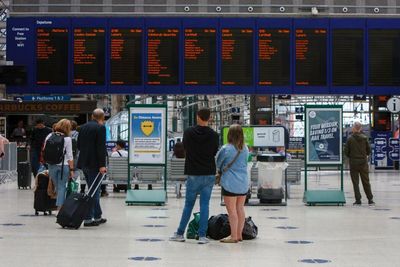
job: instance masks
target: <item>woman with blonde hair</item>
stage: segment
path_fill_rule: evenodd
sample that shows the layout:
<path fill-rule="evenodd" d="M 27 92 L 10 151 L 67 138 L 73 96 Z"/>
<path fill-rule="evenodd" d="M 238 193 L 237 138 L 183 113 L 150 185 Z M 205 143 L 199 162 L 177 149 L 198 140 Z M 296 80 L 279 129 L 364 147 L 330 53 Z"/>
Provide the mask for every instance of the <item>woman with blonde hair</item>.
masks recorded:
<path fill-rule="evenodd" d="M 49 175 L 53 182 L 55 186 L 57 194 L 56 206 L 59 208 L 64 204 L 66 193 L 66 189 L 69 178 L 74 176 L 74 168 L 72 146 L 72 140 L 70 136 L 71 130 L 71 121 L 66 119 L 62 119 L 54 125 L 54 132 L 48 135 L 45 140 L 44 150 L 46 153 L 46 146 L 49 139 L 54 135 L 62 136 L 64 138 L 63 147 L 63 159 L 60 163 L 54 164 L 49 164 Z"/>
<path fill-rule="evenodd" d="M 217 167 L 222 174 L 220 183 L 222 188 L 222 193 L 228 214 L 231 232 L 231 236 L 220 241 L 224 243 L 237 243 L 238 241 L 242 241 L 242 233 L 245 221 L 245 216 L 244 205 L 249 186 L 247 168 L 247 161 L 249 152 L 247 147 L 244 143 L 244 136 L 242 128 L 240 125 L 235 124 L 230 126 L 227 138 L 229 142 L 221 148 L 217 156 Z"/>

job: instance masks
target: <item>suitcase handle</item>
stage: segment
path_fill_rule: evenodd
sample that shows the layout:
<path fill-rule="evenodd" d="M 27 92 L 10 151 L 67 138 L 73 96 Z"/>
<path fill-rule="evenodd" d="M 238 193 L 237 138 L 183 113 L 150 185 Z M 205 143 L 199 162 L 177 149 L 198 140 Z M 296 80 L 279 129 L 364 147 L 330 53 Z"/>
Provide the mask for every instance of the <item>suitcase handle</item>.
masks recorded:
<path fill-rule="evenodd" d="M 93 198 L 95 194 L 100 186 L 103 180 L 106 175 L 106 173 L 105 172 L 102 176 L 100 172 L 99 172 L 95 178 L 91 186 L 89 187 L 87 195 Z M 95 187 L 93 191 L 92 193 L 93 186 L 94 187 Z M 100 177 L 100 179 L 98 182 L 98 178 Z"/>

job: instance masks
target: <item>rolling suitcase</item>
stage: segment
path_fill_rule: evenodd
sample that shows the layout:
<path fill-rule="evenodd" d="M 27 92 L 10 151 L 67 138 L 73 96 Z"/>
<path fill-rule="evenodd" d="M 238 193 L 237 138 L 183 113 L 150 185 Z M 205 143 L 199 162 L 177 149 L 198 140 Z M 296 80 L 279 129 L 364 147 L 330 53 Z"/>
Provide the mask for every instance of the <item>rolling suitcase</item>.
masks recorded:
<path fill-rule="evenodd" d="M 31 173 L 30 162 L 19 162 L 17 171 L 18 173 L 18 189 L 22 189 L 20 188 L 27 189 L 27 188 L 31 189 Z"/>
<path fill-rule="evenodd" d="M 44 215 L 50 214 L 51 215 L 52 214 L 52 210 L 56 209 L 56 200 L 51 198 L 48 193 L 48 189 L 49 181 L 50 178 L 47 172 L 40 172 L 39 174 L 38 172 L 36 179 L 37 179 L 36 186 L 34 194 L 34 203 L 35 215 L 39 215 L 39 212 L 44 212 Z"/>
<path fill-rule="evenodd" d="M 64 228 L 70 228 L 79 229 L 85 217 L 94 203 L 93 197 L 100 186 L 106 174 L 101 175 L 99 172 L 92 185 L 89 189 L 87 194 L 77 193 L 72 193 L 66 200 L 64 204 L 60 210 L 57 216 L 57 223 Z"/>

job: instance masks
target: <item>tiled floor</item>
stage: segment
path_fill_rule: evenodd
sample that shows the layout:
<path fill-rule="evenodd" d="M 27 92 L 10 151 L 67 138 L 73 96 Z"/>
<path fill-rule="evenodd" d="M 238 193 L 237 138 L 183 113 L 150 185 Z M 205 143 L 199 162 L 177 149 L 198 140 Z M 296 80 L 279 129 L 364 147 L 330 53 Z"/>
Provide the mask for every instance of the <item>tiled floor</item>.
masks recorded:
<path fill-rule="evenodd" d="M 33 193 L 29 190 L 16 190 L 16 184 L 0 184 L 0 266 L 14 267 L 25 266 L 97 266 L 241 266 L 311 266 L 315 265 L 338 266 L 369 266 L 373 267 L 400 266 L 400 218 L 400 197 L 400 174 L 396 172 L 378 172 L 371 174 L 372 187 L 377 205 L 373 207 L 364 206 L 354 207 L 350 204 L 354 201 L 348 174 L 345 172 L 345 191 L 348 204 L 343 207 L 333 206 L 306 207 L 302 202 L 303 185 L 291 186 L 291 198 L 287 207 L 247 207 L 246 211 L 259 227 L 259 235 L 257 239 L 237 244 L 224 244 L 214 241 L 207 245 L 199 245 L 192 241 L 177 243 L 167 241 L 169 236 L 176 230 L 183 206 L 184 199 L 177 199 L 171 192 L 168 204 L 164 207 L 142 206 L 125 206 L 123 194 L 116 194 L 102 199 L 104 215 L 110 222 L 97 228 L 82 228 L 78 230 L 63 230 L 56 224 L 54 216 L 33 216 Z M 310 176 L 310 188 L 333 188 L 338 185 L 337 175 L 330 173 Z M 220 206 L 217 188 L 213 195 L 210 214 L 225 213 L 225 208 Z M 291 244 L 286 241 L 311 241 L 309 244 Z M 307 264 L 299 261 L 309 259 L 329 260 L 327 264 L 316 260 L 311 260 Z M 159 239 L 154 242 L 137 240 L 139 239 Z M 166 227 L 144 227 L 144 225 L 162 225 Z M 268 217 L 288 217 L 285 219 L 274 219 Z M 148 218 L 152 216 L 167 218 Z"/>

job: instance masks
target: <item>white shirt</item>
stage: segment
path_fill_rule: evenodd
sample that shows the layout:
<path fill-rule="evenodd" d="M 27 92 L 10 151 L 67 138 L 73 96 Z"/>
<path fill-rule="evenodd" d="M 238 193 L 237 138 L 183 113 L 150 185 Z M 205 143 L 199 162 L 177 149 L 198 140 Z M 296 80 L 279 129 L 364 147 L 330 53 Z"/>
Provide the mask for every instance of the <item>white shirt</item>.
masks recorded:
<path fill-rule="evenodd" d="M 71 137 L 67 137 L 69 136 L 65 137 L 64 138 L 64 149 L 65 153 L 64 160 L 64 166 L 68 166 L 68 161 L 73 161 L 72 141 Z M 46 137 L 45 142 L 45 146 L 47 141 L 53 133 L 51 133 Z M 61 163 L 57 164 L 59 165 L 63 164 Z"/>
<path fill-rule="evenodd" d="M 120 150 L 114 151 L 111 155 L 111 157 L 128 157 L 128 152 L 126 150 L 122 149 Z"/>

